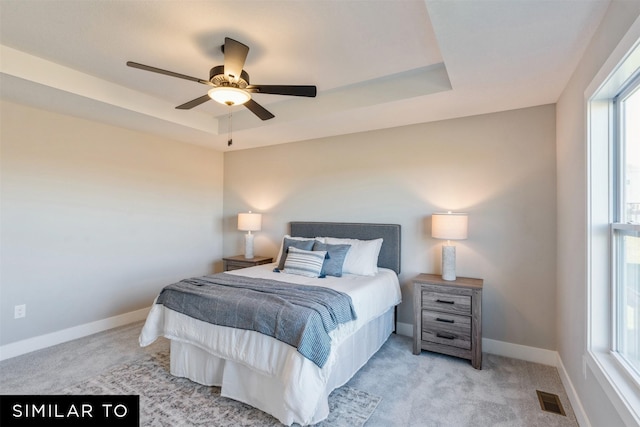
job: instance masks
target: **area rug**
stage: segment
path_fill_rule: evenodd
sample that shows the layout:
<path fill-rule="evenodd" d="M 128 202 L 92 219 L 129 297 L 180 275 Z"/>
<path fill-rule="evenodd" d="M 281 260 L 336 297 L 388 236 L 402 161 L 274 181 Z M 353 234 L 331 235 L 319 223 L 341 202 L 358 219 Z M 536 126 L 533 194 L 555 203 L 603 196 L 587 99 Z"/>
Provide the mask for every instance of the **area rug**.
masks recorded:
<path fill-rule="evenodd" d="M 120 365 L 98 376 L 64 389 L 61 394 L 90 394 L 101 395 L 134 394 L 140 396 L 140 425 L 149 427 L 170 426 L 236 426 L 259 427 L 282 426 L 280 422 L 272 416 L 250 406 L 221 396 L 219 388 L 200 385 L 189 380 L 172 376 L 169 372 L 169 353 L 159 353 L 129 364 Z M 375 410 L 381 398 L 347 386 L 335 390 L 329 397 L 330 416 L 322 422 L 315 425 L 319 427 L 343 427 L 363 426 Z"/>

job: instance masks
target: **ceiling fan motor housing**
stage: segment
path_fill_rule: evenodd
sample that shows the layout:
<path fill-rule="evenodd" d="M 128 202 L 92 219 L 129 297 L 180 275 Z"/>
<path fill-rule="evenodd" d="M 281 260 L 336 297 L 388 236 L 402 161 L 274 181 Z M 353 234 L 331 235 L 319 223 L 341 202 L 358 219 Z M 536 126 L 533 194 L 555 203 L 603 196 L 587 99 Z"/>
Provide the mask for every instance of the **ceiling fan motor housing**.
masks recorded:
<path fill-rule="evenodd" d="M 220 65 L 214 67 L 210 69 L 210 82 L 217 86 L 230 86 L 237 87 L 243 89 L 249 85 L 249 76 L 246 71 L 242 70 L 240 77 L 234 81 L 230 81 L 226 74 L 225 76 L 224 69 L 224 65 Z"/>

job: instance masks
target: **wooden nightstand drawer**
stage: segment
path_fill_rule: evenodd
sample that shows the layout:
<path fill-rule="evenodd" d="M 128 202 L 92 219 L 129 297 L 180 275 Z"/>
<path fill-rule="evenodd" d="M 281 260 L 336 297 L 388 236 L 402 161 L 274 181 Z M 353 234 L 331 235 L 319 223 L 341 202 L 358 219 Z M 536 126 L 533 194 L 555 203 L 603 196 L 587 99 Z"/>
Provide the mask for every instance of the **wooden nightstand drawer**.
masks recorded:
<path fill-rule="evenodd" d="M 426 350 L 463 358 L 471 360 L 472 366 L 477 369 L 481 369 L 482 361 L 482 342 L 481 327 L 482 297 L 483 279 L 477 279 L 460 277 L 453 281 L 444 281 L 440 275 L 422 274 L 415 278 L 413 282 L 414 290 L 413 296 L 414 304 L 414 354 L 420 354 L 422 350 Z"/>
<path fill-rule="evenodd" d="M 257 256 L 253 258 L 249 259 L 245 258 L 242 254 L 237 256 L 227 257 L 223 258 L 223 267 L 224 271 L 230 271 L 260 265 L 269 263 L 273 262 L 271 257 L 265 257 Z"/>
<path fill-rule="evenodd" d="M 422 312 L 422 340 L 467 349 L 471 349 L 471 318 L 467 316 L 462 316 L 432 312 L 424 310 Z"/>
<path fill-rule="evenodd" d="M 456 295 L 449 293 L 444 293 L 422 290 L 422 309 L 433 310 L 450 313 L 467 315 L 471 315 L 471 296 L 465 295 Z"/>
<path fill-rule="evenodd" d="M 231 261 L 226 261 L 225 266 L 226 267 L 224 267 L 226 271 L 230 271 L 240 269 L 246 268 L 251 265 L 249 265 L 246 263 L 237 262 Z"/>

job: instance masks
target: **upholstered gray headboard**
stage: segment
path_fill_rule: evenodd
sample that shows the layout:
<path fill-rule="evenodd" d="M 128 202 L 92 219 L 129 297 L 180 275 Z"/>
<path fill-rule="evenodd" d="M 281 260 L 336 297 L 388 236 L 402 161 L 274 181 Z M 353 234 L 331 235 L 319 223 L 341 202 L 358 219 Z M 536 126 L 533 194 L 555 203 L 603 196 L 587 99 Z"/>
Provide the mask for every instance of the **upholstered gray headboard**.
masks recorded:
<path fill-rule="evenodd" d="M 342 223 L 330 222 L 290 222 L 290 235 L 297 237 L 324 237 L 351 238 L 365 240 L 369 240 L 379 238 L 383 238 L 383 243 L 378 260 L 378 266 L 394 270 L 398 275 L 400 272 L 401 260 L 400 256 L 401 240 L 401 226 L 397 224 Z"/>

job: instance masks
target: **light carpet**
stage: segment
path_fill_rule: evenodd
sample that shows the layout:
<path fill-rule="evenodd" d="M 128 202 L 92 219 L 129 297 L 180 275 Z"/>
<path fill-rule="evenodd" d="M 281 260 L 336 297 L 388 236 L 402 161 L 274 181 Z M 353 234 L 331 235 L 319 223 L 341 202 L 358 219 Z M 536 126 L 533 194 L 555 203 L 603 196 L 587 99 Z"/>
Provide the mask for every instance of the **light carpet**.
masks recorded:
<path fill-rule="evenodd" d="M 64 389 L 61 394 L 140 395 L 140 425 L 152 427 L 161 426 L 235 426 L 260 427 L 283 426 L 278 420 L 268 414 L 243 403 L 220 396 L 220 388 L 200 385 L 187 379 L 172 376 L 169 372 L 169 355 L 164 351 L 134 362 L 120 365 L 104 373 Z M 328 418 L 316 426 L 321 427 L 344 427 L 363 426 L 377 407 L 381 398 L 351 387 L 345 386 L 334 391 L 329 398 L 330 414 Z"/>
<path fill-rule="evenodd" d="M 577 421 L 557 370 L 553 367 L 484 353 L 481 371 L 473 369 L 468 361 L 425 351 L 418 355 L 412 354 L 413 338 L 393 334 L 385 344 L 346 385 L 382 398 L 365 427 L 578 427 Z M 63 388 L 78 384 L 125 364 L 132 364 L 143 358 L 169 351 L 169 341 L 162 337 L 148 347 L 140 347 L 138 341 L 143 322 L 138 322 L 0 362 L 0 394 L 56 394 Z M 563 416 L 542 411 L 535 390 L 558 394 L 567 414 Z"/>

